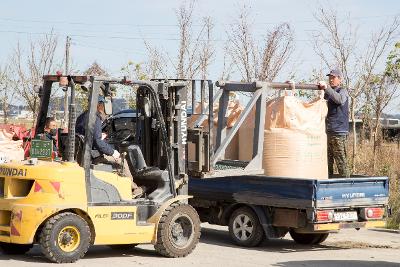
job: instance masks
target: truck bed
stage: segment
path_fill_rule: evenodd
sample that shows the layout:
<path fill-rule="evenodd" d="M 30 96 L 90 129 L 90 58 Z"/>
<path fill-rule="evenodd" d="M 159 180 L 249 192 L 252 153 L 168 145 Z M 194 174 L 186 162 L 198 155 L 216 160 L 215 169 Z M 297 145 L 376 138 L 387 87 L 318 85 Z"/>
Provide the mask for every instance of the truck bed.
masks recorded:
<path fill-rule="evenodd" d="M 247 176 L 236 176 L 209 178 L 204 179 L 194 178 L 189 178 L 189 194 L 194 196 L 194 198 L 212 201 L 245 203 L 255 205 L 260 205 L 287 208 L 303 209 L 314 208 L 340 208 L 382 205 L 387 204 L 388 199 L 389 185 L 387 177 L 360 177 L 342 178 L 321 180 L 315 179 L 288 178 L 278 177 L 269 177 L 261 175 L 251 175 Z"/>

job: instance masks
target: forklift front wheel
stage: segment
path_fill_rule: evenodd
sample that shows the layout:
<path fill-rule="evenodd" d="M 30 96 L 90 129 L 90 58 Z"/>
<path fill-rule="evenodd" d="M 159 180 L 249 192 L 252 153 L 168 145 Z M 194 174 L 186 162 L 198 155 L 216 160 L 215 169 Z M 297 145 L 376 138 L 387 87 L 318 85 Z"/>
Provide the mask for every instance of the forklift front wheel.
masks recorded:
<path fill-rule="evenodd" d="M 71 263 L 76 261 L 84 256 L 90 246 L 91 236 L 90 228 L 85 220 L 74 213 L 66 212 L 64 213 L 58 214 L 50 218 L 45 224 L 40 235 L 40 243 L 43 253 L 50 261 L 60 263 Z"/>
<path fill-rule="evenodd" d="M 194 208 L 189 205 L 180 203 L 173 203 L 165 210 L 159 221 L 157 232 L 157 243 L 155 244 L 155 248 L 158 253 L 164 256 L 173 258 L 186 256 L 192 252 L 198 243 L 200 236 L 200 220 L 198 215 Z"/>

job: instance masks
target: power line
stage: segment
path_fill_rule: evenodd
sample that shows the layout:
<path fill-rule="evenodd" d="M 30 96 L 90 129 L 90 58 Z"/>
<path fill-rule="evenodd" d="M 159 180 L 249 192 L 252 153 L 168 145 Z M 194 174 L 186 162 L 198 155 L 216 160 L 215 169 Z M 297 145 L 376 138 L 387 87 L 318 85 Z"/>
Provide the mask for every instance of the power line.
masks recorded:
<path fill-rule="evenodd" d="M 43 23 L 50 24 L 48 23 L 61 24 L 76 25 L 97 26 L 124 26 L 143 27 L 177 27 L 180 25 L 174 24 L 140 24 L 120 23 L 92 23 L 80 22 L 60 21 L 39 20 L 14 19 L 10 18 L 0 18 L 0 20 L 16 22 L 22 22 L 39 23 Z M 200 26 L 198 25 L 192 25 L 195 26 Z"/>
<path fill-rule="evenodd" d="M 122 26 L 145 27 L 179 27 L 179 24 L 143 24 L 121 23 L 91 23 L 83 22 L 61 21 L 52 20 L 22 19 L 18 19 L 3 17 L 2 19 L 0 16 L 0 20 L 6 21 L 17 22 L 43 23 L 50 24 L 48 23 L 59 24 L 75 25 L 98 26 Z M 355 20 L 372 19 L 386 17 L 384 18 L 390 17 L 399 16 L 399 12 L 395 14 L 375 15 L 366 16 L 352 17 L 348 18 L 351 20 Z M 255 23 L 255 25 L 280 24 L 286 21 L 271 21 L 269 22 L 265 22 Z M 315 20 L 287 20 L 291 23 L 308 23 L 315 22 Z M 198 27 L 203 26 L 200 24 L 192 24 L 192 26 Z M 231 25 L 228 23 L 220 23 L 220 25 Z"/>
<path fill-rule="evenodd" d="M 140 40 L 142 41 L 147 40 L 170 41 L 180 41 L 181 39 L 177 37 L 175 38 L 149 37 L 143 37 L 121 36 L 110 36 L 104 35 L 82 34 L 74 34 L 72 33 L 68 34 L 64 34 L 52 32 L 51 33 L 41 32 L 34 32 L 18 31 L 4 30 L 0 30 L 0 32 L 7 33 L 25 34 L 30 35 L 46 35 L 65 36 L 85 38 L 98 38 L 107 39 L 136 40 Z M 197 41 L 204 42 L 210 41 L 213 42 L 226 42 L 230 40 L 228 39 L 209 39 L 211 40 L 204 39 L 200 39 Z M 311 39 L 296 39 L 293 41 L 298 42 L 309 42 L 313 40 Z M 264 37 L 259 39 L 255 39 L 255 41 L 261 41 L 265 38 Z M 368 37 L 360 37 L 357 39 L 363 39 Z"/>

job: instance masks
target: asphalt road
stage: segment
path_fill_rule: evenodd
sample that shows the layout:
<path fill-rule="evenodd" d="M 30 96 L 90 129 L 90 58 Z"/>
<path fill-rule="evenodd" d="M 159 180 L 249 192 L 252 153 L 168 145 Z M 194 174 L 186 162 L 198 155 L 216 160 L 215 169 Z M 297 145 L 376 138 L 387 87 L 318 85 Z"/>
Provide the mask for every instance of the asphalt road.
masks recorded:
<path fill-rule="evenodd" d="M 385 267 L 400 267 L 400 233 L 380 230 L 344 230 L 337 234 L 331 234 L 325 242 L 317 246 L 307 246 L 295 244 L 288 235 L 283 239 L 267 241 L 257 248 L 241 248 L 231 244 L 226 227 L 212 226 L 207 224 L 203 224 L 202 236 L 199 244 L 193 253 L 186 258 L 178 259 L 169 259 L 158 256 L 151 245 L 141 245 L 129 251 L 117 251 L 104 246 L 92 247 L 84 258 L 73 264 L 65 264 L 57 265 L 49 263 L 42 255 L 39 247 L 34 247 L 27 255 L 19 256 L 11 256 L 0 254 L 0 267 L 11 266 L 19 267 L 28 266 L 32 267 L 51 266 L 77 266 L 81 267 L 96 266 L 120 267 L 135 266 L 160 266 L 164 267 L 171 266 L 177 267 L 182 266 L 221 266 L 225 267 L 236 266 L 266 266 L 289 267 L 301 266 L 348 267 L 374 266 Z"/>

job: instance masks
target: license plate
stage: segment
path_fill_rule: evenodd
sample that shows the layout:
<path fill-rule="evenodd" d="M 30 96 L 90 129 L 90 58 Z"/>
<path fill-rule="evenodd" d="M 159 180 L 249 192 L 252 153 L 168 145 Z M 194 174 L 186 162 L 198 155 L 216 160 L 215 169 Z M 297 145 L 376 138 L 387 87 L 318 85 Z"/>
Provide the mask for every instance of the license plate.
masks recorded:
<path fill-rule="evenodd" d="M 334 215 L 334 221 L 354 221 L 358 220 L 357 212 L 353 211 L 355 212 L 335 212 Z"/>

